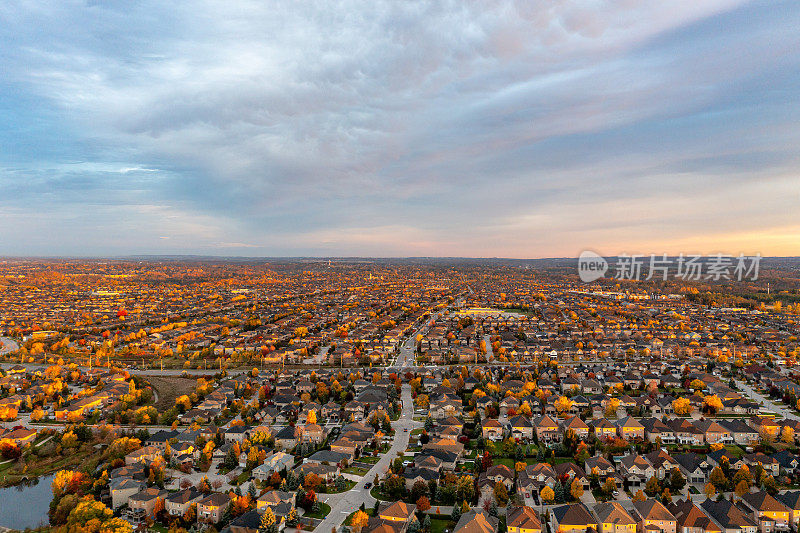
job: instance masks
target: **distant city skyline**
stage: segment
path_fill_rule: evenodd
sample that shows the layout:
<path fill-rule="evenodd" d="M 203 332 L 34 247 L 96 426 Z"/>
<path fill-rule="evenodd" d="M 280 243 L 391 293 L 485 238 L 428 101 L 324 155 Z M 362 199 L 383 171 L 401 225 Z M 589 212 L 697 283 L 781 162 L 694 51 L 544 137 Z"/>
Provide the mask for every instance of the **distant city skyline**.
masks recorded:
<path fill-rule="evenodd" d="M 574 258 L 587 248 L 602 255 L 668 253 L 800 255 L 800 150 L 800 3 L 730 0 L 686 1 L 627 0 L 604 6 L 582 2 L 499 2 L 491 4 L 364 1 L 295 3 L 81 2 L 11 0 L 0 8 L 0 256 L 124 256 L 128 255 L 433 257 Z"/>

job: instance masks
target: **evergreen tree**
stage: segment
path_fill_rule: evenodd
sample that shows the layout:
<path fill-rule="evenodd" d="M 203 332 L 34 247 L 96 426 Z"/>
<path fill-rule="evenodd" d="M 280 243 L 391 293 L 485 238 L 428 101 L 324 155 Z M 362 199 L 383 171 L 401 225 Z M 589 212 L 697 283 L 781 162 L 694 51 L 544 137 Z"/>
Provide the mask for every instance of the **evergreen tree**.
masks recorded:
<path fill-rule="evenodd" d="M 259 533 L 277 533 L 277 529 L 276 520 L 275 516 L 271 508 L 267 507 L 265 511 L 262 516 L 261 521 L 259 528 Z"/>
<path fill-rule="evenodd" d="M 292 507 L 287 516 L 286 521 L 286 525 L 290 527 L 296 527 L 299 521 L 297 511 L 295 507 Z"/>
<path fill-rule="evenodd" d="M 554 489 L 555 499 L 556 503 L 564 503 L 565 499 L 564 488 L 561 482 L 558 480 L 555 484 Z"/>
<path fill-rule="evenodd" d="M 461 516 L 461 510 L 460 505 L 456 504 L 455 504 L 451 513 L 451 520 L 457 523 L 458 523 L 459 520 Z"/>
<path fill-rule="evenodd" d="M 289 471 L 286 481 L 287 481 L 287 487 L 289 491 L 293 491 L 298 489 L 300 482 L 297 475 L 294 471 Z"/>

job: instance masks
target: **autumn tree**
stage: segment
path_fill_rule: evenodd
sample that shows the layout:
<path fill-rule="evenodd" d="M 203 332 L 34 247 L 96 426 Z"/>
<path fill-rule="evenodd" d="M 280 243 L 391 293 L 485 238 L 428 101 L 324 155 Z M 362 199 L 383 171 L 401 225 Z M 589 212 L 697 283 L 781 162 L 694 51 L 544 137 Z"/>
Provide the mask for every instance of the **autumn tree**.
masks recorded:
<path fill-rule="evenodd" d="M 686 416 L 690 414 L 692 409 L 691 403 L 689 399 L 681 397 L 682 398 L 678 398 L 672 402 L 672 407 L 675 414 L 681 416 Z"/>
<path fill-rule="evenodd" d="M 431 508 L 431 504 L 427 496 L 422 496 L 416 500 L 417 510 L 418 511 L 423 513 Z"/>
<path fill-rule="evenodd" d="M 611 418 L 616 417 L 620 404 L 620 400 L 617 398 L 610 398 L 607 403 L 605 408 L 604 413 L 607 418 Z"/>
<path fill-rule="evenodd" d="M 671 489 L 677 493 L 686 485 L 686 480 L 678 468 L 673 468 L 670 475 L 670 483 Z"/>
<path fill-rule="evenodd" d="M 574 401 L 565 396 L 560 396 L 555 403 L 555 407 L 559 414 L 562 414 L 570 410 L 574 404 Z"/>
<path fill-rule="evenodd" d="M 104 504 L 95 500 L 89 496 L 82 499 L 68 515 L 66 523 L 59 531 L 65 533 L 132 533 L 132 527 L 128 522 L 120 518 L 115 518 L 112 511 Z"/>
<path fill-rule="evenodd" d="M 507 489 L 503 483 L 497 482 L 494 487 L 493 491 L 495 500 L 499 506 L 503 506 L 507 503 L 509 498 Z"/>
<path fill-rule="evenodd" d="M 645 493 L 652 497 L 659 493 L 660 488 L 660 484 L 658 479 L 654 476 L 653 476 L 647 480 L 645 488 Z"/>
<path fill-rule="evenodd" d="M 579 482 L 577 478 L 572 481 L 570 488 L 570 493 L 574 499 L 579 500 L 584 492 L 583 485 Z"/>
<path fill-rule="evenodd" d="M 709 478 L 710 483 L 719 491 L 724 491 L 728 484 L 728 481 L 724 473 L 721 468 L 717 466 L 712 471 Z"/>
<path fill-rule="evenodd" d="M 733 477 L 733 483 L 737 484 L 743 481 L 747 482 L 748 486 L 753 483 L 753 476 L 748 466 L 743 464 Z"/>
<path fill-rule="evenodd" d="M 276 517 L 275 517 L 274 513 L 270 507 L 266 507 L 266 509 L 262 515 L 260 523 L 258 530 L 259 533 L 277 533 Z"/>
<path fill-rule="evenodd" d="M 555 497 L 555 494 L 552 488 L 548 486 L 546 486 L 541 490 L 540 495 L 541 499 L 545 502 L 552 503 Z"/>
<path fill-rule="evenodd" d="M 742 497 L 749 492 L 749 485 L 746 480 L 741 480 L 735 487 L 735 493 L 740 497 Z"/>
<path fill-rule="evenodd" d="M 703 405 L 705 410 L 711 414 L 715 414 L 721 410 L 723 406 L 720 398 L 716 395 L 710 395 L 704 397 Z"/>
<path fill-rule="evenodd" d="M 362 510 L 357 510 L 351 519 L 350 526 L 351 530 L 355 533 L 360 533 L 367 525 L 369 520 L 369 516 Z"/>

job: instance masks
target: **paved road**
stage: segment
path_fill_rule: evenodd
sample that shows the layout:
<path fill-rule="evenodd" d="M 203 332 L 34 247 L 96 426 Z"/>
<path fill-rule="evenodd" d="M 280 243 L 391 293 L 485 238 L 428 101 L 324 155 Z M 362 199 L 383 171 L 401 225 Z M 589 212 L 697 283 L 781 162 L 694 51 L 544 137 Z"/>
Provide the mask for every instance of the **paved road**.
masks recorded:
<path fill-rule="evenodd" d="M 430 323 L 437 320 L 445 310 L 443 309 L 429 317 L 424 322 L 402 345 L 394 366 L 403 368 L 414 367 L 416 366 L 415 358 L 416 340 L 416 336 L 420 334 L 424 335 L 428 332 Z"/>
<path fill-rule="evenodd" d="M 354 488 L 349 491 L 340 494 L 341 498 L 334 502 L 332 497 L 326 503 L 332 506 L 330 513 L 314 530 L 320 533 L 329 533 L 331 529 L 340 525 L 347 516 L 359 508 L 362 503 L 368 508 L 374 506 L 375 500 L 363 486 L 368 482 L 373 482 L 376 474 L 381 478 L 388 470 L 391 462 L 401 453 L 407 449 L 411 431 L 416 428 L 422 427 L 422 423 L 413 421 L 413 409 L 410 385 L 404 384 L 401 395 L 403 404 L 401 416 L 391 425 L 395 430 L 395 437 L 391 447 L 357 484 Z"/>
<path fill-rule="evenodd" d="M 303 364 L 323 364 L 327 359 L 327 353 L 331 346 L 324 346 L 319 350 L 318 354 L 308 358 L 304 359 Z"/>
<path fill-rule="evenodd" d="M 156 376 L 181 376 L 184 372 L 188 375 L 199 376 L 206 376 L 213 375 L 220 370 L 216 368 L 210 368 L 206 370 L 202 369 L 166 369 L 162 370 L 156 369 L 123 369 L 132 375 L 136 375 L 145 376 L 149 375 Z M 30 364 L 26 363 L 22 365 L 29 371 L 44 371 L 50 364 Z M 232 376 L 240 374 L 248 373 L 251 369 L 227 369 L 228 376 Z M 1 363 L 0 369 L 8 369 L 20 363 Z M 91 367 L 78 365 L 78 369 L 82 371 L 86 371 L 96 367 Z"/>
<path fill-rule="evenodd" d="M 402 345 L 395 364 L 396 367 L 406 368 L 414 366 L 415 360 L 416 334 L 412 336 Z"/>
<path fill-rule="evenodd" d="M 785 406 L 774 402 L 770 399 L 757 391 L 747 383 L 739 380 L 735 380 L 736 385 L 752 399 L 762 404 L 763 406 L 788 419 L 795 420 L 800 420 L 800 417 Z"/>

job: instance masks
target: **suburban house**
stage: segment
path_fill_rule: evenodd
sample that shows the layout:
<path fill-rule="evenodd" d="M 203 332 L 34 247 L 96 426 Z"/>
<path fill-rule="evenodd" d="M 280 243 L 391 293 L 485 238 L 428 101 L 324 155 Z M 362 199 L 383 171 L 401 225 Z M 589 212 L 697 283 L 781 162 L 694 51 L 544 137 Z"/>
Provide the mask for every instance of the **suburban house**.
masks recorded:
<path fill-rule="evenodd" d="M 172 516 L 182 516 L 188 511 L 192 504 L 197 502 L 203 498 L 202 493 L 194 487 L 188 487 L 190 488 L 168 495 L 165 499 L 165 509 L 168 514 Z"/>
<path fill-rule="evenodd" d="M 197 501 L 197 521 L 200 523 L 214 524 L 219 522 L 230 504 L 231 500 L 227 493 L 213 493 Z"/>
<path fill-rule="evenodd" d="M 500 520 L 491 516 L 487 512 L 482 509 L 478 510 L 474 509 L 462 515 L 453 530 L 453 533 L 497 533 Z"/>
<path fill-rule="evenodd" d="M 598 523 L 595 517 L 583 503 L 576 503 L 553 507 L 549 509 L 550 525 L 552 533 L 586 533 L 591 530 L 597 531 Z"/>
<path fill-rule="evenodd" d="M 510 507 L 507 511 L 506 520 L 508 533 L 541 533 L 542 529 L 542 524 L 536 512 L 533 508 L 525 506 L 519 506 L 517 507 Z"/>
<path fill-rule="evenodd" d="M 756 533 L 758 529 L 758 522 L 729 500 L 715 501 L 707 499 L 700 504 L 701 509 L 717 522 L 722 529 L 723 533 Z"/>
<path fill-rule="evenodd" d="M 487 418 L 481 422 L 483 438 L 493 441 L 497 441 L 502 440 L 504 432 L 503 426 L 497 419 Z"/>
<path fill-rule="evenodd" d="M 662 503 L 654 499 L 649 499 L 642 501 L 633 501 L 635 511 L 638 516 L 639 530 L 640 533 L 655 529 L 664 533 L 676 533 L 677 525 L 677 520 Z"/>
<path fill-rule="evenodd" d="M 669 511 L 675 516 L 677 523 L 677 533 L 721 533 L 721 529 L 716 524 L 706 513 L 687 498 L 687 500 L 679 500 L 667 506 Z"/>
<path fill-rule="evenodd" d="M 598 523 L 598 533 L 636 533 L 637 522 L 622 506 L 619 502 L 614 501 L 595 504 L 593 511 Z"/>
<path fill-rule="evenodd" d="M 764 491 L 753 493 L 748 493 L 743 496 L 742 500 L 749 508 L 753 510 L 753 514 L 759 519 L 760 533 L 771 533 L 775 531 L 790 531 L 792 524 L 792 510 L 784 503 Z"/>

